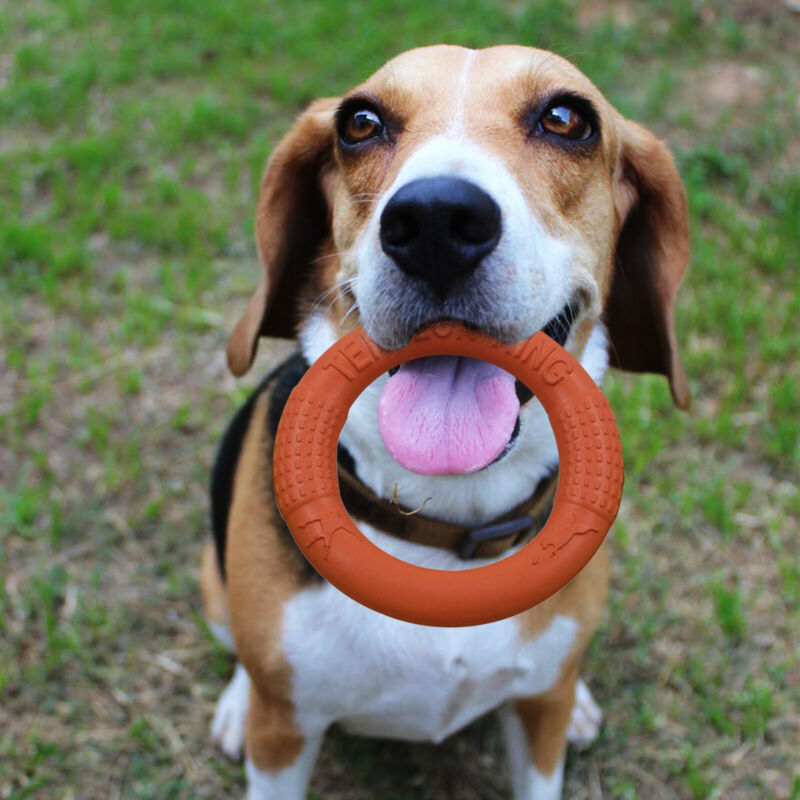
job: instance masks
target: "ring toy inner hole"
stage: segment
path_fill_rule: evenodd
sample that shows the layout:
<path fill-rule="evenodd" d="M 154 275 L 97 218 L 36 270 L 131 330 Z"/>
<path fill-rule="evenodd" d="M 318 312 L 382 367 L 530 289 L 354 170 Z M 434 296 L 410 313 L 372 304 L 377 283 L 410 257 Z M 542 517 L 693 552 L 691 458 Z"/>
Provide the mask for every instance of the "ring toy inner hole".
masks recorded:
<path fill-rule="evenodd" d="M 589 375 L 571 355 L 541 331 L 516 345 L 505 345 L 480 332 L 471 331 L 455 323 L 439 323 L 417 334 L 406 347 L 391 351 L 381 349 L 360 326 L 335 343 L 309 369 L 289 397 L 276 433 L 273 463 L 275 495 L 278 508 L 302 553 L 325 579 L 357 601 L 377 611 L 405 621 L 436 626 L 477 625 L 516 615 L 547 599 L 574 578 L 600 547 L 618 511 L 624 479 L 620 437 L 610 406 Z M 384 552 L 365 537 L 345 510 L 339 493 L 336 458 L 337 442 L 351 405 L 366 386 L 393 367 L 410 360 L 432 355 L 456 355 L 481 359 L 507 370 L 531 389 L 547 411 L 559 451 L 559 481 L 550 518 L 535 538 L 516 553 L 489 565 L 457 571 L 431 569 L 409 564 Z"/>

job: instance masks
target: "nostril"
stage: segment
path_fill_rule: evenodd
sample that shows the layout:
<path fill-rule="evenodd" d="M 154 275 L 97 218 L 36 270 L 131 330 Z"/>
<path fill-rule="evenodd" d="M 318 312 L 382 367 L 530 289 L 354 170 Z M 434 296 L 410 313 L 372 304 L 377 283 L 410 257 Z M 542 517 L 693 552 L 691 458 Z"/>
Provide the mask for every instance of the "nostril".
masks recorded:
<path fill-rule="evenodd" d="M 496 236 L 499 228 L 499 216 L 491 213 L 478 213 L 473 209 L 458 209 L 453 214 L 450 224 L 450 233 L 455 239 L 460 239 L 469 244 L 483 244 L 488 242 Z"/>
<path fill-rule="evenodd" d="M 384 242 L 391 246 L 400 246 L 408 244 L 414 240 L 419 234 L 419 226 L 413 214 L 406 212 L 399 211 L 393 214 L 384 215 L 381 224 L 381 237 Z"/>

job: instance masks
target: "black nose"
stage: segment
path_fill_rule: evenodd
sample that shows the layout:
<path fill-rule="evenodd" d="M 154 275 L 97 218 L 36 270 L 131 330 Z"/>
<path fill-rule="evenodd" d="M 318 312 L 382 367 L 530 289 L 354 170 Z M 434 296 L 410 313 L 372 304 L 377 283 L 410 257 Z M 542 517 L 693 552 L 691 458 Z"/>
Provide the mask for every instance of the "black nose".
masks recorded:
<path fill-rule="evenodd" d="M 455 280 L 470 273 L 496 247 L 501 231 L 501 214 L 498 205 L 486 192 L 467 180 L 451 177 L 432 177 L 412 181 L 398 190 L 384 208 L 380 222 L 380 238 L 383 249 L 403 271 L 412 276 L 423 279 L 443 298 Z"/>

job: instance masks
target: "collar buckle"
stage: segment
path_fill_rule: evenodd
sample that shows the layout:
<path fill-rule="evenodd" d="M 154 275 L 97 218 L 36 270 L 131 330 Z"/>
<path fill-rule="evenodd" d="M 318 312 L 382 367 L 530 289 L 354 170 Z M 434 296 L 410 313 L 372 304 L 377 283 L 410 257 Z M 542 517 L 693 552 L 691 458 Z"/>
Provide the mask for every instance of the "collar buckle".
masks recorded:
<path fill-rule="evenodd" d="M 511 520 L 470 529 L 466 532 L 458 550 L 459 557 L 463 560 L 469 560 L 475 558 L 479 547 L 483 542 L 501 539 L 516 533 L 517 535 L 510 546 L 516 545 L 521 539 L 523 534 L 533 525 L 534 521 L 530 515 L 525 515 Z"/>

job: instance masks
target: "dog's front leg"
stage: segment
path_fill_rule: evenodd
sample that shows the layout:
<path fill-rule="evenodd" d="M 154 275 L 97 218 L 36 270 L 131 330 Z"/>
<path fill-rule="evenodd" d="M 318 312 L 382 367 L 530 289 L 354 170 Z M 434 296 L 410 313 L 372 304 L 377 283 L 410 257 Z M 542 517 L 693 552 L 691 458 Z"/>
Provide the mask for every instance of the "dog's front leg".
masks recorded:
<path fill-rule="evenodd" d="M 264 697 L 253 684 L 251 688 L 246 731 L 246 769 L 248 784 L 247 800 L 304 800 L 307 788 L 318 752 L 325 732 L 301 734 L 295 724 L 292 704 L 284 698 Z"/>
<path fill-rule="evenodd" d="M 574 705 L 577 679 L 577 667 L 562 678 L 557 685 L 544 694 L 534 697 L 516 700 L 500 709 L 500 719 L 504 735 L 513 791 L 514 800 L 559 800 L 562 795 L 563 772 L 568 733 Z"/>

